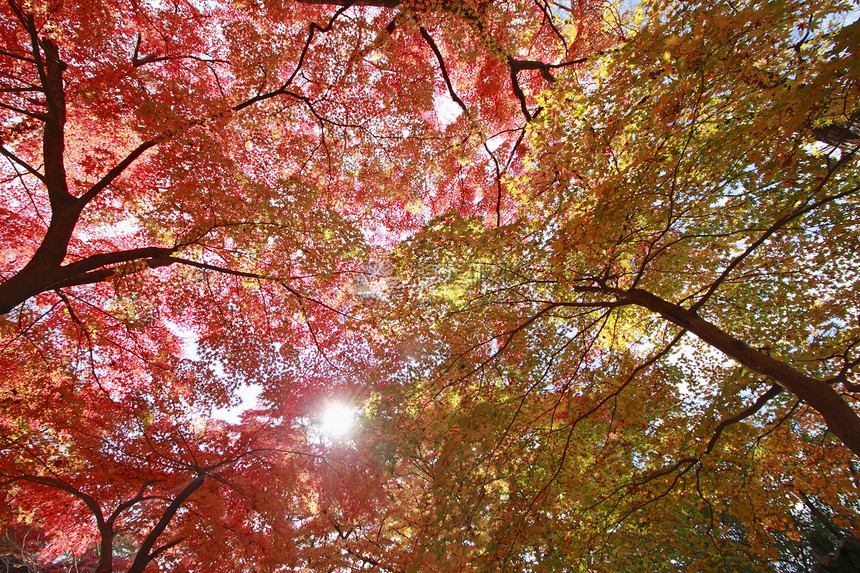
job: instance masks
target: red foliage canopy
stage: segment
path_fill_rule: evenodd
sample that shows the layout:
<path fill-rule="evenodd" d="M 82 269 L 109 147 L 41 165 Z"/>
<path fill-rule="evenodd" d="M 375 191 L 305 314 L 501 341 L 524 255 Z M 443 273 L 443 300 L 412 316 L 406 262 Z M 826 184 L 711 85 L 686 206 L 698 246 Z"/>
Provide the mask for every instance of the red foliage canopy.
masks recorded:
<path fill-rule="evenodd" d="M 97 571 L 141 571 L 147 566 L 179 571 L 208 563 L 209 570 L 235 570 L 243 564 L 308 564 L 331 558 L 319 546 L 345 534 L 319 501 L 325 493 L 344 515 L 373 509 L 373 464 L 361 457 L 350 469 L 328 467 L 306 421 L 323 397 L 338 392 L 356 393 L 370 357 L 387 354 L 370 330 L 372 307 L 361 290 L 373 281 L 374 251 L 386 248 L 440 212 L 454 211 L 501 224 L 508 209 L 502 175 L 519 169 L 525 122 L 538 112 L 533 93 L 599 45 L 598 14 L 585 1 L 563 6 L 581 30 L 572 44 L 553 26 L 552 4 L 465 2 L 193 2 L 147 3 L 99 0 L 84 3 L 8 0 L 0 18 L 0 152 L 2 159 L 0 294 L 0 477 L 6 517 L 39 530 L 38 559 L 47 563 L 62 555 L 79 556 L 98 546 Z M 243 384 L 260 384 L 265 411 L 248 412 L 236 425 L 210 418 L 214 409 L 237 404 L 235 390 Z M 20 541 L 19 553 L 31 556 L 31 547 Z M 352 491 L 342 491 L 349 471 Z"/>

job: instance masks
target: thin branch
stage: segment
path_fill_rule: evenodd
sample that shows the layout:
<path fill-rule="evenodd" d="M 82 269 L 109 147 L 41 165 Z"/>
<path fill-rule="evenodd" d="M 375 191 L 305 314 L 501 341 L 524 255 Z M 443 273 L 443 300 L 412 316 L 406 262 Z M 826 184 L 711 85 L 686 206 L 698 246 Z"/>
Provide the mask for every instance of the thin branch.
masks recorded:
<path fill-rule="evenodd" d="M 42 121 L 46 121 L 47 117 L 46 115 L 19 108 L 0 102 L 0 108 L 7 109 L 16 113 L 19 113 L 38 120 Z"/>
<path fill-rule="evenodd" d="M 0 50 L 0 55 L 4 55 L 9 57 L 27 62 L 33 64 L 37 63 L 35 59 L 25 56 L 17 54 L 1 49 Z"/>
<path fill-rule="evenodd" d="M 115 166 L 103 177 L 80 197 L 79 201 L 85 205 L 94 199 L 98 194 L 115 180 L 120 175 L 139 157 L 147 150 L 153 147 L 165 139 L 163 135 L 142 143 L 125 157 L 122 161 Z"/>
<path fill-rule="evenodd" d="M 791 221 L 829 202 L 848 196 L 860 190 L 860 186 L 856 186 L 845 191 L 829 196 L 810 204 L 806 203 L 777 220 L 767 229 L 742 253 L 736 257 L 724 270 L 705 293 L 690 309 L 694 313 L 702 307 L 741 262 L 775 233 Z M 808 196 L 807 202 L 819 193 L 834 174 L 854 157 L 854 153 L 844 155 L 828 172 L 817 186 Z"/>
<path fill-rule="evenodd" d="M 23 167 L 31 174 L 38 178 L 38 179 L 44 183 L 45 180 L 43 175 L 38 171 L 23 160 L 0 144 L 0 154 L 1 154 Z"/>
<path fill-rule="evenodd" d="M 442 54 L 434 40 L 424 27 L 419 27 L 419 31 L 424 39 L 430 47 L 436 58 L 441 72 L 450 96 L 453 101 L 457 103 L 468 117 L 470 116 L 468 108 L 455 91 L 450 79 Z"/>
<path fill-rule="evenodd" d="M 285 83 L 283 84 L 281 89 L 284 89 L 291 84 L 300 70 L 303 64 L 308 51 L 314 38 L 315 32 L 325 33 L 331 30 L 335 21 L 340 15 L 354 4 L 354 0 L 347 0 L 342 5 L 333 15 L 326 26 L 322 27 L 315 22 L 310 22 L 308 36 L 300 54 L 298 61 L 294 70 Z"/>
<path fill-rule="evenodd" d="M 150 555 L 147 562 L 154 560 L 164 552 L 181 543 L 186 539 L 184 537 L 180 537 L 154 550 Z"/>
<path fill-rule="evenodd" d="M 714 431 L 713 435 L 709 441 L 704 453 L 708 455 L 716 444 L 725 428 L 753 415 L 763 408 L 766 403 L 783 391 L 782 387 L 774 382 L 770 389 L 759 397 L 755 403 L 736 415 L 720 422 Z"/>
<path fill-rule="evenodd" d="M 145 491 L 149 486 L 154 484 L 157 480 L 146 480 L 142 485 L 134 497 L 119 505 L 111 514 L 107 519 L 107 523 L 112 526 L 112 525 L 122 512 L 140 502 L 150 499 L 153 499 L 157 496 L 144 496 Z"/>

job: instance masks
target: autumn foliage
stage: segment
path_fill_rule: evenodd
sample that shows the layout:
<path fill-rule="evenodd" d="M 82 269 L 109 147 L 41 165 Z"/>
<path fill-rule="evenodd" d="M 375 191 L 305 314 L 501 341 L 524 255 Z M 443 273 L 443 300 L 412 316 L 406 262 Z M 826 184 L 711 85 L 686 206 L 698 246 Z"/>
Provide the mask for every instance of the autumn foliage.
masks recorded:
<path fill-rule="evenodd" d="M 855 405 L 858 389 L 858 117 L 860 28 L 850 2 L 475 2 L 468 0 L 73 2 L 9 0 L 0 11 L 0 243 L 0 522 L 4 563 L 40 571 L 771 571 L 833 570 L 847 559 L 860 527 L 857 487 L 860 423 Z M 360 413 L 352 435 L 335 438 L 319 423 L 327 403 L 348 403 Z"/>

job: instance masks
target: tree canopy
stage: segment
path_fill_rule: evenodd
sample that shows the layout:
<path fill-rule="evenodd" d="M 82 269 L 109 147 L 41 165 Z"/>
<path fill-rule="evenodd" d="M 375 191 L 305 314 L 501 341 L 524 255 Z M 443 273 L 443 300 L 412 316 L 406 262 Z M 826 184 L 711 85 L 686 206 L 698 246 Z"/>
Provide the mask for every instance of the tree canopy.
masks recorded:
<path fill-rule="evenodd" d="M 0 153 L 3 259 L 0 263 L 0 554 L 5 563 L 38 571 L 764 571 L 837 571 L 856 558 L 860 528 L 860 420 L 855 403 L 860 392 L 860 193 L 860 22 L 855 1 L 820 0 L 693 2 L 328 0 L 141 3 L 7 0 L 0 18 Z M 337 402 L 358 416 L 349 436 L 330 435 L 321 421 L 326 407 Z"/>

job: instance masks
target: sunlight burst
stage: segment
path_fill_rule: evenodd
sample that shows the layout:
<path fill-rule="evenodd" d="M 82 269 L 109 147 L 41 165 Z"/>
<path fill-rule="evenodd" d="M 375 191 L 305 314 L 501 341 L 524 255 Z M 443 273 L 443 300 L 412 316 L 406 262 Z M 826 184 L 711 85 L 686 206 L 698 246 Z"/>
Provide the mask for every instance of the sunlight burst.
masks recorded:
<path fill-rule="evenodd" d="M 354 425 L 356 411 L 353 407 L 338 403 L 332 403 L 323 412 L 321 418 L 321 430 L 328 438 L 343 438 L 349 435 Z"/>

